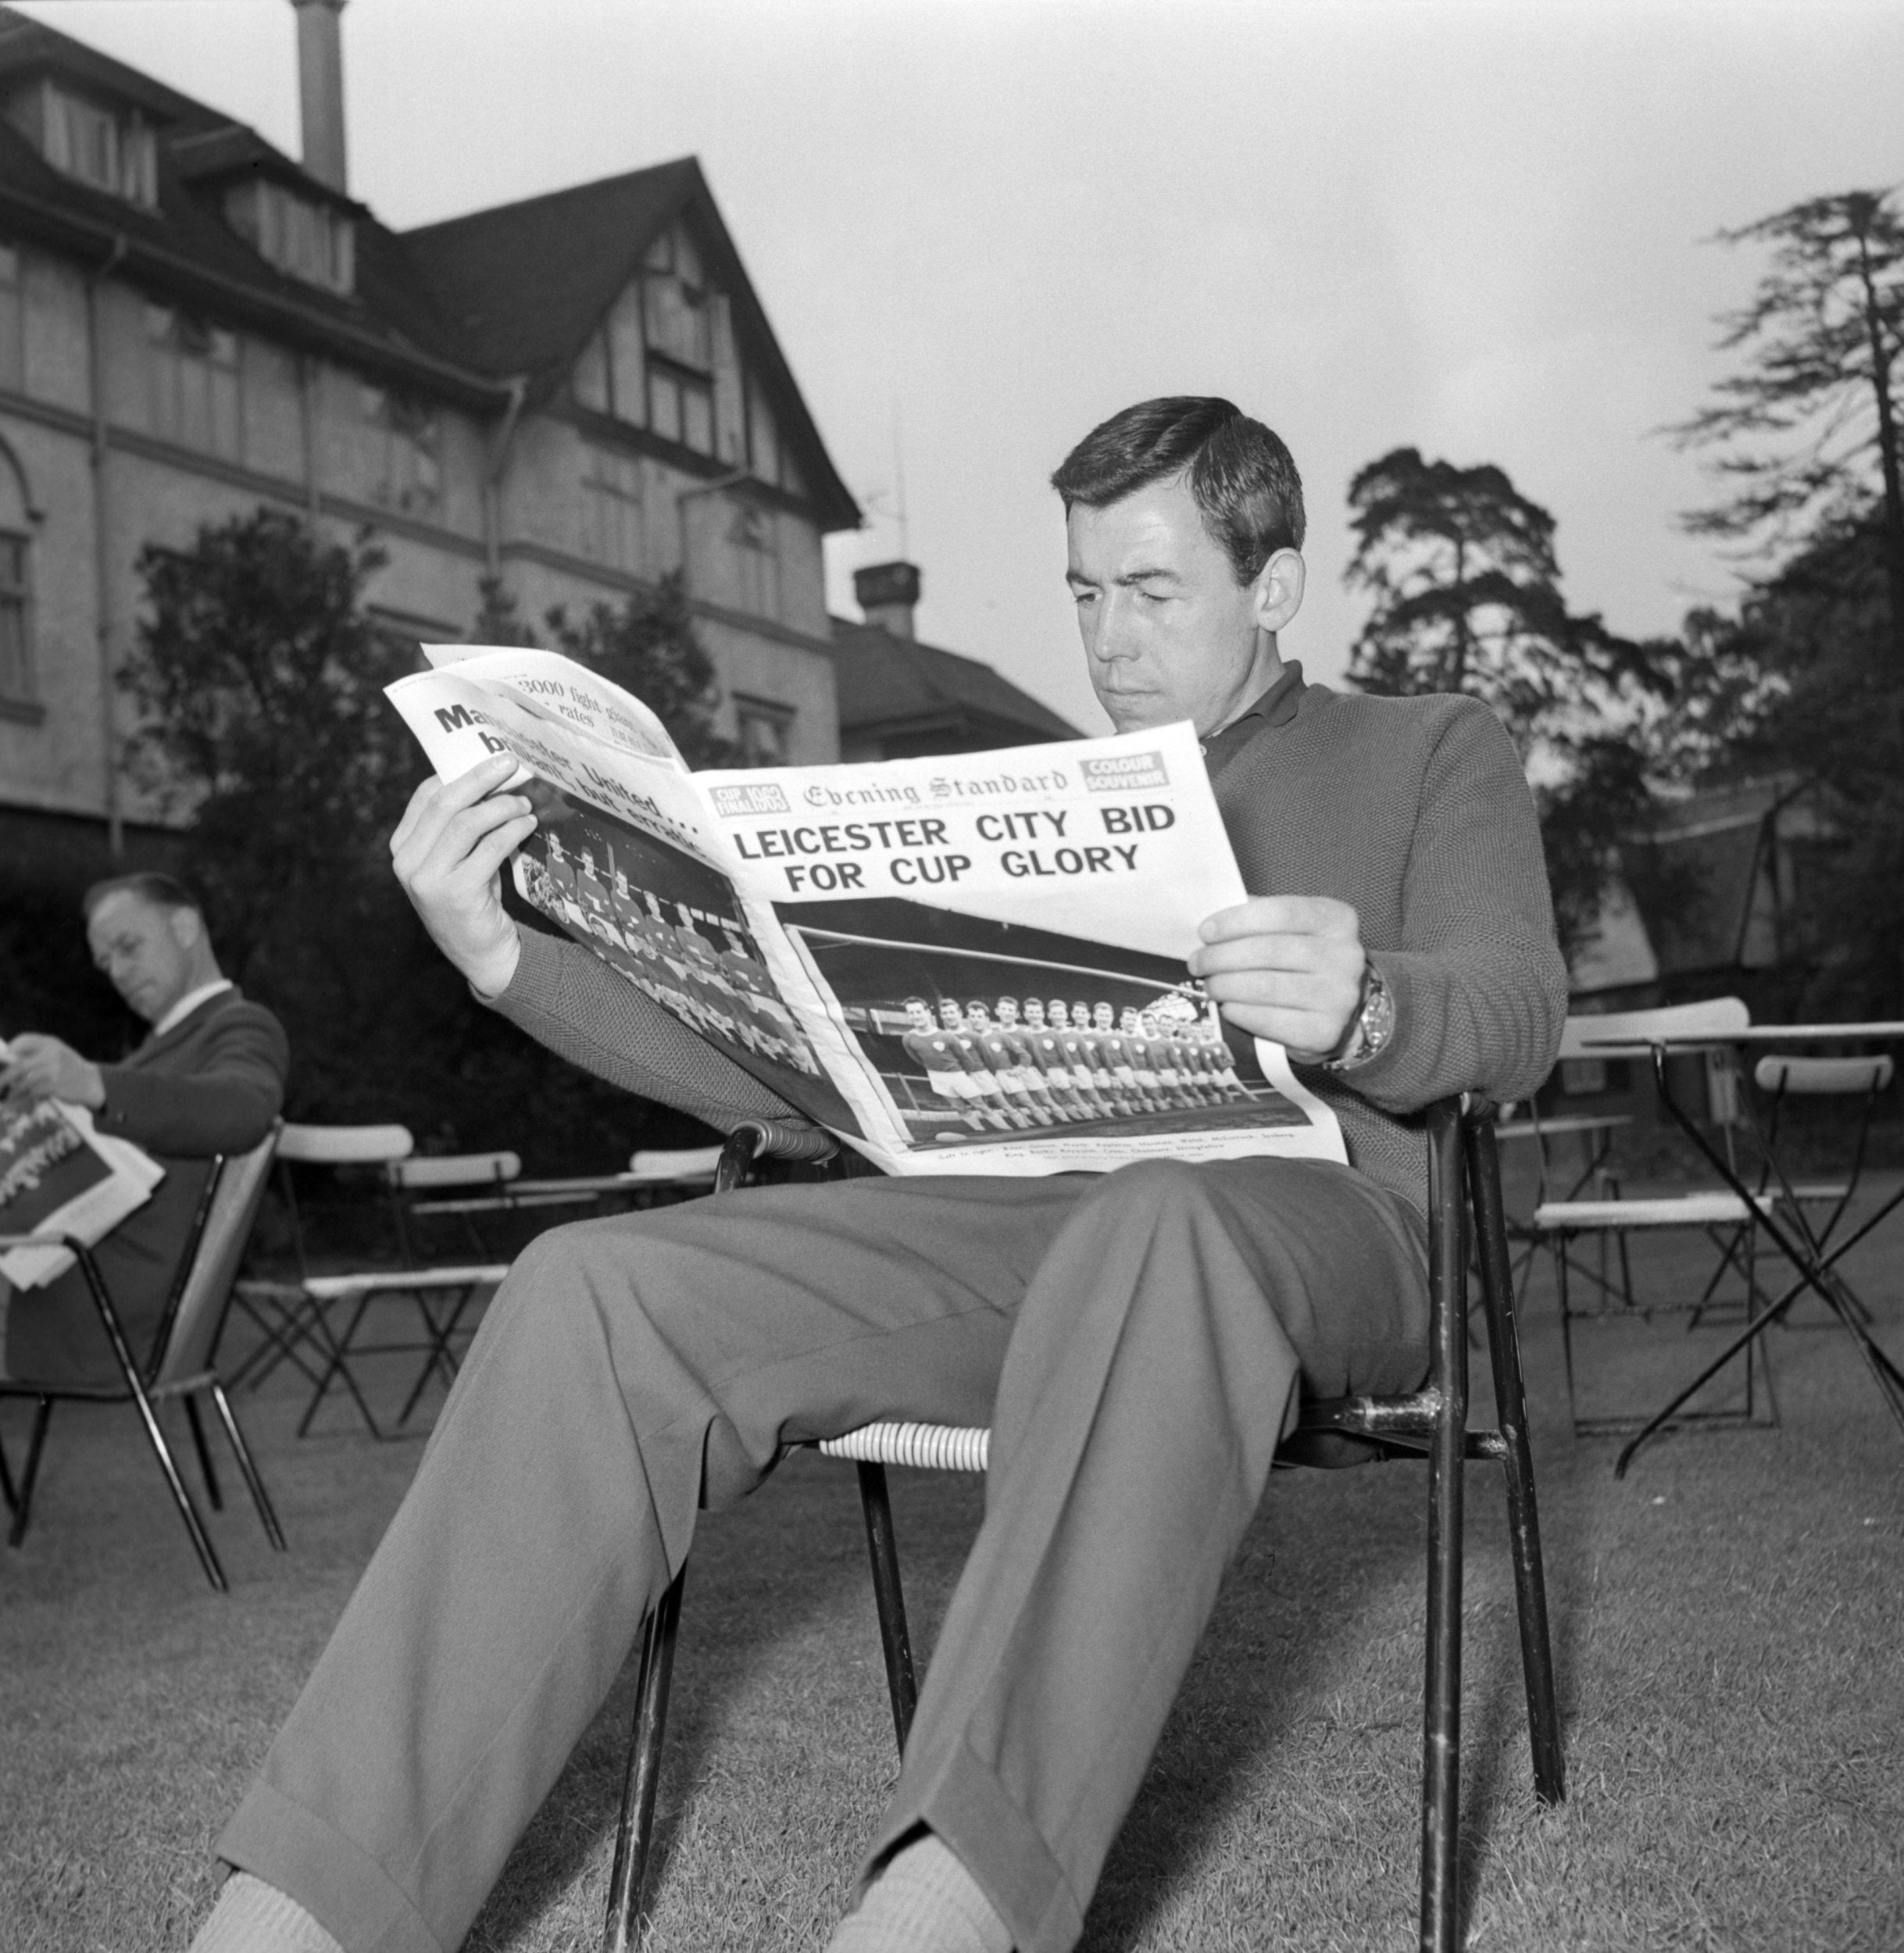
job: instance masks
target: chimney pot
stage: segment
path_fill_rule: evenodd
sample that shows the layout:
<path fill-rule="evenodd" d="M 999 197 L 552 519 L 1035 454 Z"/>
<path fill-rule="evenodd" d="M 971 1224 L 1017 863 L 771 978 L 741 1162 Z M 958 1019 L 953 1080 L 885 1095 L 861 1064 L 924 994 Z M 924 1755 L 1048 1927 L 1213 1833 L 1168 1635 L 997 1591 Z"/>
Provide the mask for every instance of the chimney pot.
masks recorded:
<path fill-rule="evenodd" d="M 347 0 L 291 0 L 298 19 L 298 68 L 303 166 L 308 173 L 342 195 L 348 187 L 340 14 Z"/>
<path fill-rule="evenodd" d="M 910 640 L 915 637 L 913 612 L 921 594 L 921 574 L 916 565 L 900 560 L 861 568 L 854 573 L 854 594 L 868 623 L 882 628 L 895 637 Z"/>

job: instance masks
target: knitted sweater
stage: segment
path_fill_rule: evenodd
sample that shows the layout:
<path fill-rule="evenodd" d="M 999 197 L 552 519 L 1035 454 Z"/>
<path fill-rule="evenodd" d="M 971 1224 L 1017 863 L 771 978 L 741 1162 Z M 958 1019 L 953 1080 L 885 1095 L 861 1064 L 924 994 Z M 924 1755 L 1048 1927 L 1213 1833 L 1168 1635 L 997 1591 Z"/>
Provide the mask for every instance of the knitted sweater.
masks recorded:
<path fill-rule="evenodd" d="M 1416 1113 L 1431 1100 L 1469 1089 L 1506 1099 L 1531 1094 L 1552 1068 L 1566 1011 L 1566 990 L 1531 799 L 1511 742 L 1488 708 L 1468 698 L 1376 698 L 1304 684 L 1293 665 L 1245 726 L 1212 744 L 1215 791 L 1246 887 L 1253 893 L 1332 896 L 1357 909 L 1364 946 L 1389 986 L 1396 1006 L 1395 1034 L 1384 1051 L 1347 1075 L 1311 1074 L 1306 1080 L 1338 1113 L 1352 1166 L 1425 1211 L 1427 1167 Z M 749 1117 L 800 1123 L 798 1114 L 579 945 L 526 931 L 516 975 L 492 1006 L 561 1055 L 605 1079 L 727 1129 Z"/>

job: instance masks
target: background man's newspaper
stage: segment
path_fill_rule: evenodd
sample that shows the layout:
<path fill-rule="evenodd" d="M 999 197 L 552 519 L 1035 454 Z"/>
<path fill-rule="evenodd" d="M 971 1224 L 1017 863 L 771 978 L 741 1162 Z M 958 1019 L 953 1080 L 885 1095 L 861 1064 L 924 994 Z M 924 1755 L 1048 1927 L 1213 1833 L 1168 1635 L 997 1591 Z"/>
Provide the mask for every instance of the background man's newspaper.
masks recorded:
<path fill-rule="evenodd" d="M 521 897 L 749 1072 L 891 1173 L 1035 1173 L 1105 1169 L 1148 1156 L 1195 1160 L 1266 1152 L 1344 1157 L 1334 1116 L 1293 1078 L 1281 1048 L 1229 1030 L 1185 966 L 1202 919 L 1246 897 L 1189 724 L 1102 739 L 916 760 L 691 773 L 652 712 L 573 660 L 537 650 L 427 646 L 432 669 L 400 680 L 388 693 L 445 780 L 506 748 L 523 765 L 511 790 L 530 794 L 540 820 L 513 864 Z"/>
<path fill-rule="evenodd" d="M 0 1109 L 0 1235 L 68 1234 L 91 1245 L 150 1197 L 164 1169 L 132 1142 L 95 1132 L 90 1111 L 52 1098 Z M 17 1290 L 34 1289 L 59 1276 L 74 1261 L 69 1250 L 56 1247 L 16 1248 L 0 1256 L 0 1274 Z M 6 1056 L 6 1046 L 0 1041 L 0 1059 Z"/>

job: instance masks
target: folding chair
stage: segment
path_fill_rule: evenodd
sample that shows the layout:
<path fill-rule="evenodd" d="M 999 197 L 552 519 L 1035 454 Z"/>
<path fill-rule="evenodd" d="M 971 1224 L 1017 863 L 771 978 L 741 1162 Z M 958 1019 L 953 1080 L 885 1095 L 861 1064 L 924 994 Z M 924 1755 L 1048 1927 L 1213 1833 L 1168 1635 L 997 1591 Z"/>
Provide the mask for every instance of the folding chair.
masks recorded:
<path fill-rule="evenodd" d="M 234 1299 L 263 1339 L 231 1374 L 233 1387 L 244 1382 L 255 1390 L 283 1362 L 288 1361 L 313 1384 L 316 1378 L 306 1346 L 328 1360 L 332 1344 L 322 1311 L 303 1286 L 312 1269 L 294 1166 L 385 1168 L 410 1156 L 415 1144 L 409 1129 L 399 1124 L 330 1125 L 289 1123 L 282 1130 L 277 1157 L 278 1186 L 291 1231 L 292 1248 L 300 1279 L 291 1282 L 251 1279 L 238 1284 Z M 400 1227 L 395 1240 L 400 1257 L 404 1244 Z M 368 1408 L 359 1405 L 367 1419 Z"/>
<path fill-rule="evenodd" d="M 1458 1945 L 1458 1812 L 1463 1460 L 1494 1459 L 1505 1471 L 1535 1792 L 1543 1804 L 1562 1801 L 1565 1780 L 1491 1108 L 1445 1100 L 1427 1112 L 1430 1175 L 1431 1370 L 1427 1384 L 1409 1397 L 1306 1401 L 1277 1462 L 1325 1469 L 1402 1457 L 1427 1461 L 1429 1511 L 1420 1944 L 1445 1953 Z M 856 1463 L 895 1731 L 902 1752 L 917 1697 L 884 1469 L 886 1464 L 984 1472 L 989 1432 L 920 1424 L 874 1423 L 816 1447 Z M 645 1622 L 603 1944 L 608 1953 L 627 1953 L 634 1944 L 646 1868 L 685 1567 Z M 1468 1430 L 1466 1291 L 1471 1205 L 1500 1426 L 1496 1432 Z M 723 1160 L 720 1189 L 741 1184 L 759 1141 L 759 1130 L 744 1126 L 731 1137 Z"/>
<path fill-rule="evenodd" d="M 1822 1260 L 1861 1183 L 1871 1121 L 1878 1095 L 1890 1086 L 1894 1062 L 1888 1055 L 1823 1057 L 1768 1054 L 1759 1059 L 1753 1073 L 1755 1087 L 1766 1103 L 1767 1123 L 1764 1137 L 1765 1165 L 1759 1191 L 1774 1190 L 1803 1235 L 1814 1256 Z M 1794 1182 L 1777 1166 L 1777 1143 L 1782 1116 L 1791 1100 L 1830 1097 L 1856 1098 L 1861 1102 L 1848 1168 L 1841 1176 L 1824 1181 Z M 1870 1312 L 1834 1268 L 1824 1276 L 1844 1305 L 1868 1323 Z M 1827 1209 L 1822 1220 L 1814 1221 L 1809 1209 Z M 1784 1326 L 1796 1326 L 1788 1316 Z"/>
<path fill-rule="evenodd" d="M 284 1536 L 213 1364 L 213 1353 L 233 1293 L 234 1283 L 267 1180 L 277 1131 L 274 1130 L 247 1153 L 215 1159 L 143 1374 L 134 1358 L 108 1289 L 89 1248 L 70 1238 L 121 1374 L 121 1384 L 94 1386 L 37 1383 L 30 1379 L 0 1377 L 0 1398 L 32 1398 L 36 1407 L 25 1464 L 16 1490 L 0 1452 L 0 1491 L 13 1516 L 9 1544 L 18 1548 L 24 1537 L 52 1407 L 59 1401 L 133 1403 L 207 1578 L 216 1591 L 227 1591 L 229 1584 L 159 1423 L 155 1407 L 171 1399 L 182 1400 L 208 1496 L 215 1511 L 223 1505 L 196 1400 L 209 1391 L 272 1548 L 286 1551 Z"/>
<path fill-rule="evenodd" d="M 384 1169 L 392 1203 L 402 1259 L 406 1266 L 416 1266 L 420 1262 L 412 1225 L 415 1219 L 452 1216 L 460 1221 L 470 1244 L 479 1255 L 494 1258 L 477 1219 L 480 1215 L 515 1211 L 518 1203 L 513 1185 L 520 1178 L 523 1166 L 519 1155 L 510 1150 L 449 1155 L 409 1156 L 385 1161 Z"/>
<path fill-rule="evenodd" d="M 724 1149 L 721 1145 L 695 1148 L 637 1150 L 630 1157 L 624 1179 L 632 1186 L 652 1189 L 671 1188 L 685 1192 L 713 1190 Z"/>
<path fill-rule="evenodd" d="M 638 1150 L 631 1155 L 627 1169 L 617 1173 L 528 1180 L 521 1178 L 521 1161 L 513 1151 L 442 1156 L 414 1156 L 388 1163 L 384 1171 L 398 1199 L 398 1216 L 407 1262 L 415 1266 L 419 1259 L 408 1223 L 416 1218 L 454 1215 L 463 1219 L 471 1244 L 482 1255 L 491 1252 L 476 1217 L 488 1214 L 535 1216 L 559 1207 L 595 1207 L 617 1197 L 645 1205 L 662 1192 L 696 1193 L 712 1188 L 722 1148 L 716 1145 L 701 1148 Z"/>
<path fill-rule="evenodd" d="M 1516 1107 L 1502 1107 L 1495 1131 L 1500 1146 L 1531 1143 L 1534 1150 L 1535 1209 L 1557 1198 L 1570 1201 L 1590 1187 L 1594 1198 L 1617 1197 L 1620 1184 L 1609 1163 L 1613 1135 L 1633 1122 L 1630 1113 L 1542 1115 L 1536 1101 L 1528 1101 L 1524 1116 L 1514 1116 Z M 1510 1213 L 1506 1223 L 1510 1241 L 1518 1245 L 1513 1266 L 1517 1304 L 1524 1303 L 1527 1284 L 1543 1243 L 1529 1219 L 1519 1219 Z M 1563 1169 L 1556 1155 L 1559 1144 L 1570 1141 L 1578 1148 L 1570 1169 Z M 1564 1042 L 1559 1057 L 1563 1061 L 1571 1055 Z"/>
<path fill-rule="evenodd" d="M 501 1280 L 507 1264 L 499 1262 L 417 1268 L 406 1210 L 407 1190 L 479 1184 L 495 1187 L 520 1173 L 520 1159 L 508 1153 L 465 1155 L 441 1160 L 416 1160 L 413 1135 L 405 1126 L 393 1123 L 359 1126 L 288 1125 L 280 1146 L 280 1183 L 290 1218 L 299 1275 L 296 1280 L 248 1280 L 238 1285 L 237 1298 L 264 1334 L 263 1341 L 235 1374 L 255 1387 L 282 1362 L 289 1362 L 313 1387 L 297 1430 L 305 1436 L 334 1384 L 345 1391 L 373 1438 L 386 1436 L 363 1392 L 352 1362 L 369 1355 L 419 1354 L 425 1359 L 396 1421 L 405 1424 L 433 1376 L 452 1381 L 455 1366 L 452 1341 L 475 1293 Z M 395 1264 L 333 1275 L 313 1271 L 292 1166 L 377 1169 L 378 1193 L 389 1218 Z M 373 1303 L 386 1296 L 408 1299 L 417 1311 L 420 1338 L 365 1344 L 357 1339 Z M 332 1322 L 332 1310 L 350 1311 L 341 1335 Z"/>
<path fill-rule="evenodd" d="M 1729 1272 L 1743 1277 L 1747 1316 L 1758 1307 L 1752 1230 L 1777 1197 L 1763 1191 L 1750 1201 L 1723 1186 L 1656 1197 L 1624 1198 L 1616 1187 L 1609 1197 L 1542 1201 L 1535 1209 L 1530 1226 L 1534 1240 L 1550 1249 L 1556 1274 L 1570 1416 L 1576 1435 L 1599 1435 L 1633 1431 L 1645 1419 L 1641 1413 L 1581 1413 L 1574 1331 L 1582 1320 L 1684 1312 L 1695 1326 Z M 1563 1048 L 1661 1036 L 1723 1038 L 1749 1027 L 1750 1014 L 1741 999 L 1726 998 L 1699 1003 L 1569 1019 Z M 1641 1300 L 1634 1281 L 1629 1246 L 1632 1236 L 1657 1236 L 1676 1231 L 1702 1233 L 1716 1251 L 1718 1260 L 1698 1296 Z M 1688 1412 L 1684 1422 L 1703 1426 L 1776 1423 L 1777 1409 L 1761 1353 L 1748 1355 L 1744 1408 Z M 1726 1053 L 1708 1061 L 1708 1107 L 1723 1132 L 1727 1160 L 1734 1159 L 1734 1132 L 1740 1119 L 1736 1079 Z M 1598 1270 L 1584 1266 L 1570 1251 L 1582 1240 L 1595 1240 L 1602 1251 Z M 1620 1275 L 1616 1284 L 1606 1273 L 1608 1248 L 1617 1251 Z M 1583 1304 L 1575 1290 L 1583 1280 L 1594 1292 L 1594 1299 Z"/>

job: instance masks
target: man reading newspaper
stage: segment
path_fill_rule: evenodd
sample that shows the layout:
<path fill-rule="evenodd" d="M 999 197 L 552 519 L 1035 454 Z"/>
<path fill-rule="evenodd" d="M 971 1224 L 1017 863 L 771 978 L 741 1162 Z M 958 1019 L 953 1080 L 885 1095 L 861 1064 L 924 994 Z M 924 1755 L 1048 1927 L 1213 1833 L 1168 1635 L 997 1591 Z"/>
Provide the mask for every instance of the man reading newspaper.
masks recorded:
<path fill-rule="evenodd" d="M 1233 1026 L 1280 1044 L 1339 1120 L 1349 1158 L 1150 1159 L 1110 1173 L 874 1178 L 762 1189 L 553 1230 L 524 1254 L 498 1294 L 410 1491 L 219 1851 L 238 1869 L 198 1942 L 199 1953 L 305 1948 L 445 1953 L 455 1946 L 690 1547 L 698 1508 L 735 1501 L 770 1472 L 783 1446 L 889 1416 L 992 1426 L 985 1517 L 934 1649 L 902 1769 L 834 1949 L 1069 1948 L 1304 1385 L 1320 1395 L 1412 1388 L 1426 1372 L 1425 1171 L 1418 1109 L 1459 1090 L 1525 1094 L 1552 1063 L 1566 1001 L 1533 809 L 1510 743 L 1486 708 L 1462 698 L 1366 698 L 1308 684 L 1277 646 L 1303 594 L 1302 491 L 1284 444 L 1224 401 L 1179 398 L 1131 408 L 1091 433 L 1053 477 L 1066 509 L 1069 573 L 1092 684 L 1120 732 L 1193 722 L 1250 898 L 1206 919 L 1189 967 Z M 579 945 L 516 930 L 498 898 L 498 869 L 536 825 L 506 756 L 418 792 L 391 842 L 397 872 L 435 938 L 480 998 L 569 1058 L 724 1127 L 790 1109 Z M 1093 1092 L 1165 1090 L 1142 1026 L 1117 1033 L 1095 998 L 1060 1027 L 1125 1049 L 1121 1087 L 1077 1047 Z M 948 1110 L 995 1115 L 1038 1095 L 967 1096 L 968 1067 L 934 1051 L 927 1069 Z"/>
<path fill-rule="evenodd" d="M 280 1110 L 290 1056 L 285 1033 L 272 1012 L 245 998 L 220 970 L 197 898 L 169 875 L 138 872 L 93 884 L 82 898 L 88 943 L 95 965 L 151 1032 L 134 1052 L 119 1063 L 95 1064 L 52 1035 L 30 1033 L 14 1037 L 0 1069 L 0 1100 L 10 1108 L 51 1099 L 88 1109 L 98 1134 L 134 1141 L 166 1169 L 150 1201 L 117 1224 L 97 1247 L 95 1259 L 138 1361 L 145 1362 L 188 1244 L 213 1158 L 256 1146 Z M 0 1279 L 0 1371 L 14 1378 L 51 1384 L 118 1384 L 120 1375 L 81 1272 L 73 1268 L 43 1288 L 9 1296 Z"/>

